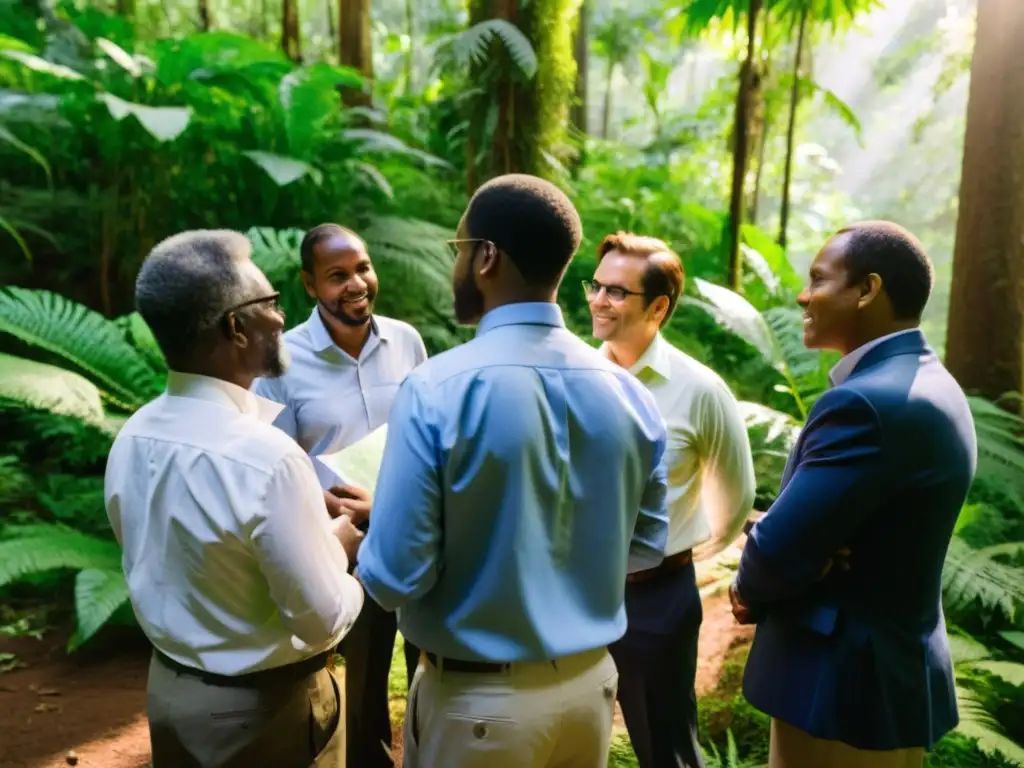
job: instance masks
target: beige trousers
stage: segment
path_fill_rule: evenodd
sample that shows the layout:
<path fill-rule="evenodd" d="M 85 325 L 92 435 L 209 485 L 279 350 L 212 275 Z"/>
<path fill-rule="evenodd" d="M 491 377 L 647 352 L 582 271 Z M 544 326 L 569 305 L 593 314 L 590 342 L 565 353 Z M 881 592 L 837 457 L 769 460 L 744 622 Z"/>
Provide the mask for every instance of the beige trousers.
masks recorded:
<path fill-rule="evenodd" d="M 147 691 L 147 712 L 149 720 L 152 752 L 152 768 L 261 768 L 345 768 L 345 733 L 341 689 L 333 671 L 324 669 L 297 681 L 283 680 L 259 687 L 233 687 L 213 685 L 191 675 L 172 670 L 154 658 L 151 662 Z"/>
<path fill-rule="evenodd" d="M 616 668 L 608 652 L 603 648 L 551 661 L 513 664 L 508 672 L 487 674 L 443 671 L 426 661 L 421 662 L 410 691 L 404 731 L 404 768 L 606 768 L 618 679 Z"/>
<path fill-rule="evenodd" d="M 922 747 L 882 751 L 860 750 L 841 742 L 820 739 L 773 717 L 771 725 L 769 768 L 923 768 L 925 751 Z"/>

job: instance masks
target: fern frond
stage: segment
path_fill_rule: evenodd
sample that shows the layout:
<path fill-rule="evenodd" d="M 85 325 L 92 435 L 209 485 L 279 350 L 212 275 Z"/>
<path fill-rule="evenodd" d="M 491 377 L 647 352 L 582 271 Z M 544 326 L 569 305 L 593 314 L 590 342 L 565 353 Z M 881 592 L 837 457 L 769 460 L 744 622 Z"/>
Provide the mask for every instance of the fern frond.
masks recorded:
<path fill-rule="evenodd" d="M 167 371 L 167 364 L 163 354 L 150 328 L 138 312 L 133 312 L 116 319 L 114 323 L 121 329 L 126 340 L 143 355 L 151 367 L 156 371 L 165 375 Z"/>
<path fill-rule="evenodd" d="M 529 40 L 515 25 L 505 19 L 488 19 L 470 27 L 452 38 L 449 44 L 452 56 L 462 66 L 467 66 L 471 63 L 480 64 L 487 60 L 491 42 L 495 39 L 500 40 L 508 51 L 511 59 L 526 77 L 532 79 L 536 73 L 538 64 L 536 54 Z"/>
<path fill-rule="evenodd" d="M 115 570 L 86 568 L 76 575 L 75 590 L 76 628 L 68 643 L 68 652 L 74 651 L 91 638 L 129 598 L 128 587 L 120 567 Z"/>
<path fill-rule="evenodd" d="M 1001 552 L 992 548 L 975 549 L 955 535 L 950 543 L 943 571 L 943 588 L 946 608 L 951 611 L 963 610 L 974 603 L 989 613 L 1002 613 L 1009 621 L 1013 622 L 1017 608 L 1024 603 L 1024 576 L 1019 569 L 1008 566 L 995 559 Z"/>
<path fill-rule="evenodd" d="M 246 234 L 253 246 L 252 259 L 280 294 L 280 304 L 285 311 L 287 329 L 306 320 L 312 308 L 312 301 L 308 296 L 300 278 L 301 268 L 300 246 L 305 233 L 299 229 L 293 228 L 277 230 L 269 227 L 255 227 L 248 230 Z"/>
<path fill-rule="evenodd" d="M 974 420 L 978 444 L 978 463 L 976 475 L 977 481 L 1001 489 L 1020 511 L 1024 511 L 1024 419 L 1001 408 L 987 399 L 969 396 L 968 400 Z"/>
<path fill-rule="evenodd" d="M 450 297 L 452 258 L 446 240 L 455 235 L 446 228 L 426 221 L 388 216 L 373 217 L 361 233 L 373 259 L 383 265 L 392 266 L 418 277 L 428 291 L 444 297 Z"/>
<path fill-rule="evenodd" d="M 989 713 L 978 693 L 957 682 L 956 693 L 960 722 L 956 730 L 968 737 L 977 739 L 978 747 L 987 754 L 1000 753 L 1005 757 L 1024 765 L 1024 747 L 1005 735 L 996 719 Z"/>
<path fill-rule="evenodd" d="M 74 417 L 99 427 L 104 423 L 105 415 L 99 390 L 88 380 L 76 373 L 51 365 L 0 353 L 0 404 L 14 405 L 51 412 L 58 415 Z"/>
<path fill-rule="evenodd" d="M 79 570 L 89 568 L 107 571 L 119 570 L 121 566 L 121 551 L 116 543 L 85 534 L 62 525 L 35 524 L 26 526 L 10 527 L 4 530 L 4 540 L 0 541 L 0 586 L 16 581 L 27 576 L 60 569 Z"/>
<path fill-rule="evenodd" d="M 128 343 L 115 325 L 99 314 L 58 294 L 47 291 L 8 287 L 0 291 L 0 332 L 6 332 L 31 345 L 62 357 L 94 382 L 104 397 L 126 410 L 134 410 L 162 392 L 163 381 L 141 354 Z"/>
<path fill-rule="evenodd" d="M 795 382 L 800 396 L 809 408 L 814 399 L 828 388 L 829 359 L 821 351 L 808 349 L 803 342 L 803 322 L 801 309 L 793 307 L 775 307 L 764 311 L 763 316 L 772 333 L 778 358 L 784 368 L 779 368 L 786 378 Z"/>

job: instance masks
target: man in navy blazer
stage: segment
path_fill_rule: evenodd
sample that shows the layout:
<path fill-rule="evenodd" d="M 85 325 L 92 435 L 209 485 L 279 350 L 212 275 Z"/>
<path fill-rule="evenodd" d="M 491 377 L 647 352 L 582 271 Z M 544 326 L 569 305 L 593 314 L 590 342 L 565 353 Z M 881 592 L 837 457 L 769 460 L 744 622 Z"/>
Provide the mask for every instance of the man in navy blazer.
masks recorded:
<path fill-rule="evenodd" d="M 845 228 L 830 239 L 812 262 L 809 284 L 797 299 L 804 312 L 804 342 L 810 348 L 836 349 L 845 355 L 831 372 L 832 387 L 817 400 L 790 458 L 777 501 L 750 532 L 730 595 L 737 620 L 758 624 L 744 677 L 744 694 L 755 707 L 772 716 L 770 768 L 920 767 L 926 750 L 958 723 L 952 664 L 941 604 L 941 572 L 952 532 L 976 468 L 976 434 L 966 397 L 917 329 L 934 280 L 931 264 L 918 241 L 908 232 L 889 222 L 865 222 Z"/>

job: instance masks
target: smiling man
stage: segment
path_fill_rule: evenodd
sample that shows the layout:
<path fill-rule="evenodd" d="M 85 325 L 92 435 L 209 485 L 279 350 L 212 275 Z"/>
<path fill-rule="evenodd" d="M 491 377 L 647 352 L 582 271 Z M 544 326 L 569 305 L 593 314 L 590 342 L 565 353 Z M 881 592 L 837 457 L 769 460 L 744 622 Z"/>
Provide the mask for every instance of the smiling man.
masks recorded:
<path fill-rule="evenodd" d="M 661 334 L 681 295 L 684 275 L 680 258 L 662 240 L 622 232 L 607 236 L 598 248 L 598 265 L 593 280 L 583 284 L 593 319 L 593 335 L 605 342 L 601 349 L 607 358 L 633 373 L 653 395 L 668 431 L 666 462 L 668 481 L 669 537 L 664 560 L 656 567 L 628 575 L 625 596 L 628 626 L 625 636 L 609 647 L 620 673 L 618 697 L 640 768 L 700 768 L 704 765 L 697 739 L 697 706 L 694 688 L 702 608 L 693 562 L 720 552 L 738 536 L 755 498 L 755 476 L 748 436 L 737 403 L 726 384 L 711 370 L 674 347 Z"/>
<path fill-rule="evenodd" d="M 887 222 L 864 222 L 841 230 L 825 244 L 812 263 L 809 283 L 797 300 L 804 311 L 804 341 L 807 347 L 837 350 L 845 355 L 831 372 L 832 387 L 815 402 L 791 456 L 777 501 L 749 533 L 731 595 L 738 620 L 758 623 L 744 678 L 744 694 L 755 707 L 772 716 L 769 768 L 921 768 L 926 750 L 958 722 L 952 663 L 941 606 L 942 568 L 949 542 L 976 467 L 976 436 L 966 397 L 917 329 L 932 286 L 932 267 L 919 242 L 902 228 Z M 836 552 L 844 548 L 852 552 L 849 569 L 831 567 Z"/>
<path fill-rule="evenodd" d="M 405 376 L 428 357 L 422 339 L 411 325 L 373 313 L 379 281 L 362 238 L 338 224 L 322 224 L 309 231 L 301 244 L 302 278 L 306 291 L 317 302 L 308 320 L 284 335 L 293 362 L 284 377 L 258 379 L 254 392 L 286 406 L 274 424 L 295 439 L 311 456 L 341 450 L 386 423 L 397 390 Z M 392 762 L 381 744 L 391 745 L 388 699 L 388 678 L 396 631 L 396 614 L 385 611 L 369 599 L 341 649 L 346 658 L 346 694 L 348 698 L 348 764 L 362 768 L 391 767 Z M 371 501 L 365 490 L 350 486 L 324 494 L 332 517 L 347 513 L 357 525 L 366 525 Z M 405 649 L 408 679 L 418 664 L 418 649 L 406 642 Z"/>

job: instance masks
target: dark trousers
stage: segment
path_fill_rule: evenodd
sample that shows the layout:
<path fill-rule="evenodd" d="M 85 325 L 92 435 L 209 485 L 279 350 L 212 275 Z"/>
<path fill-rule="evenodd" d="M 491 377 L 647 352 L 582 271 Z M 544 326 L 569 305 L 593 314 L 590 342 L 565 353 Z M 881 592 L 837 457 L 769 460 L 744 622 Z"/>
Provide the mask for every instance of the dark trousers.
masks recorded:
<path fill-rule="evenodd" d="M 698 636 L 703 614 L 694 568 L 691 564 L 660 574 L 646 581 L 627 584 L 625 598 L 628 628 L 624 637 L 609 648 L 619 672 L 618 698 L 627 728 L 640 768 L 705 768 L 697 737 L 697 703 L 694 689 L 697 661 Z"/>
<path fill-rule="evenodd" d="M 393 763 L 386 750 L 390 750 L 392 745 L 389 705 L 389 676 L 397 626 L 395 613 L 386 611 L 366 594 L 363 607 L 354 625 L 342 642 L 339 651 L 345 658 L 345 677 L 347 744 L 347 763 L 350 768 L 392 768 Z M 407 674 L 407 685 L 411 685 L 411 680 L 418 664 L 419 650 L 406 640 L 404 648 Z"/>

